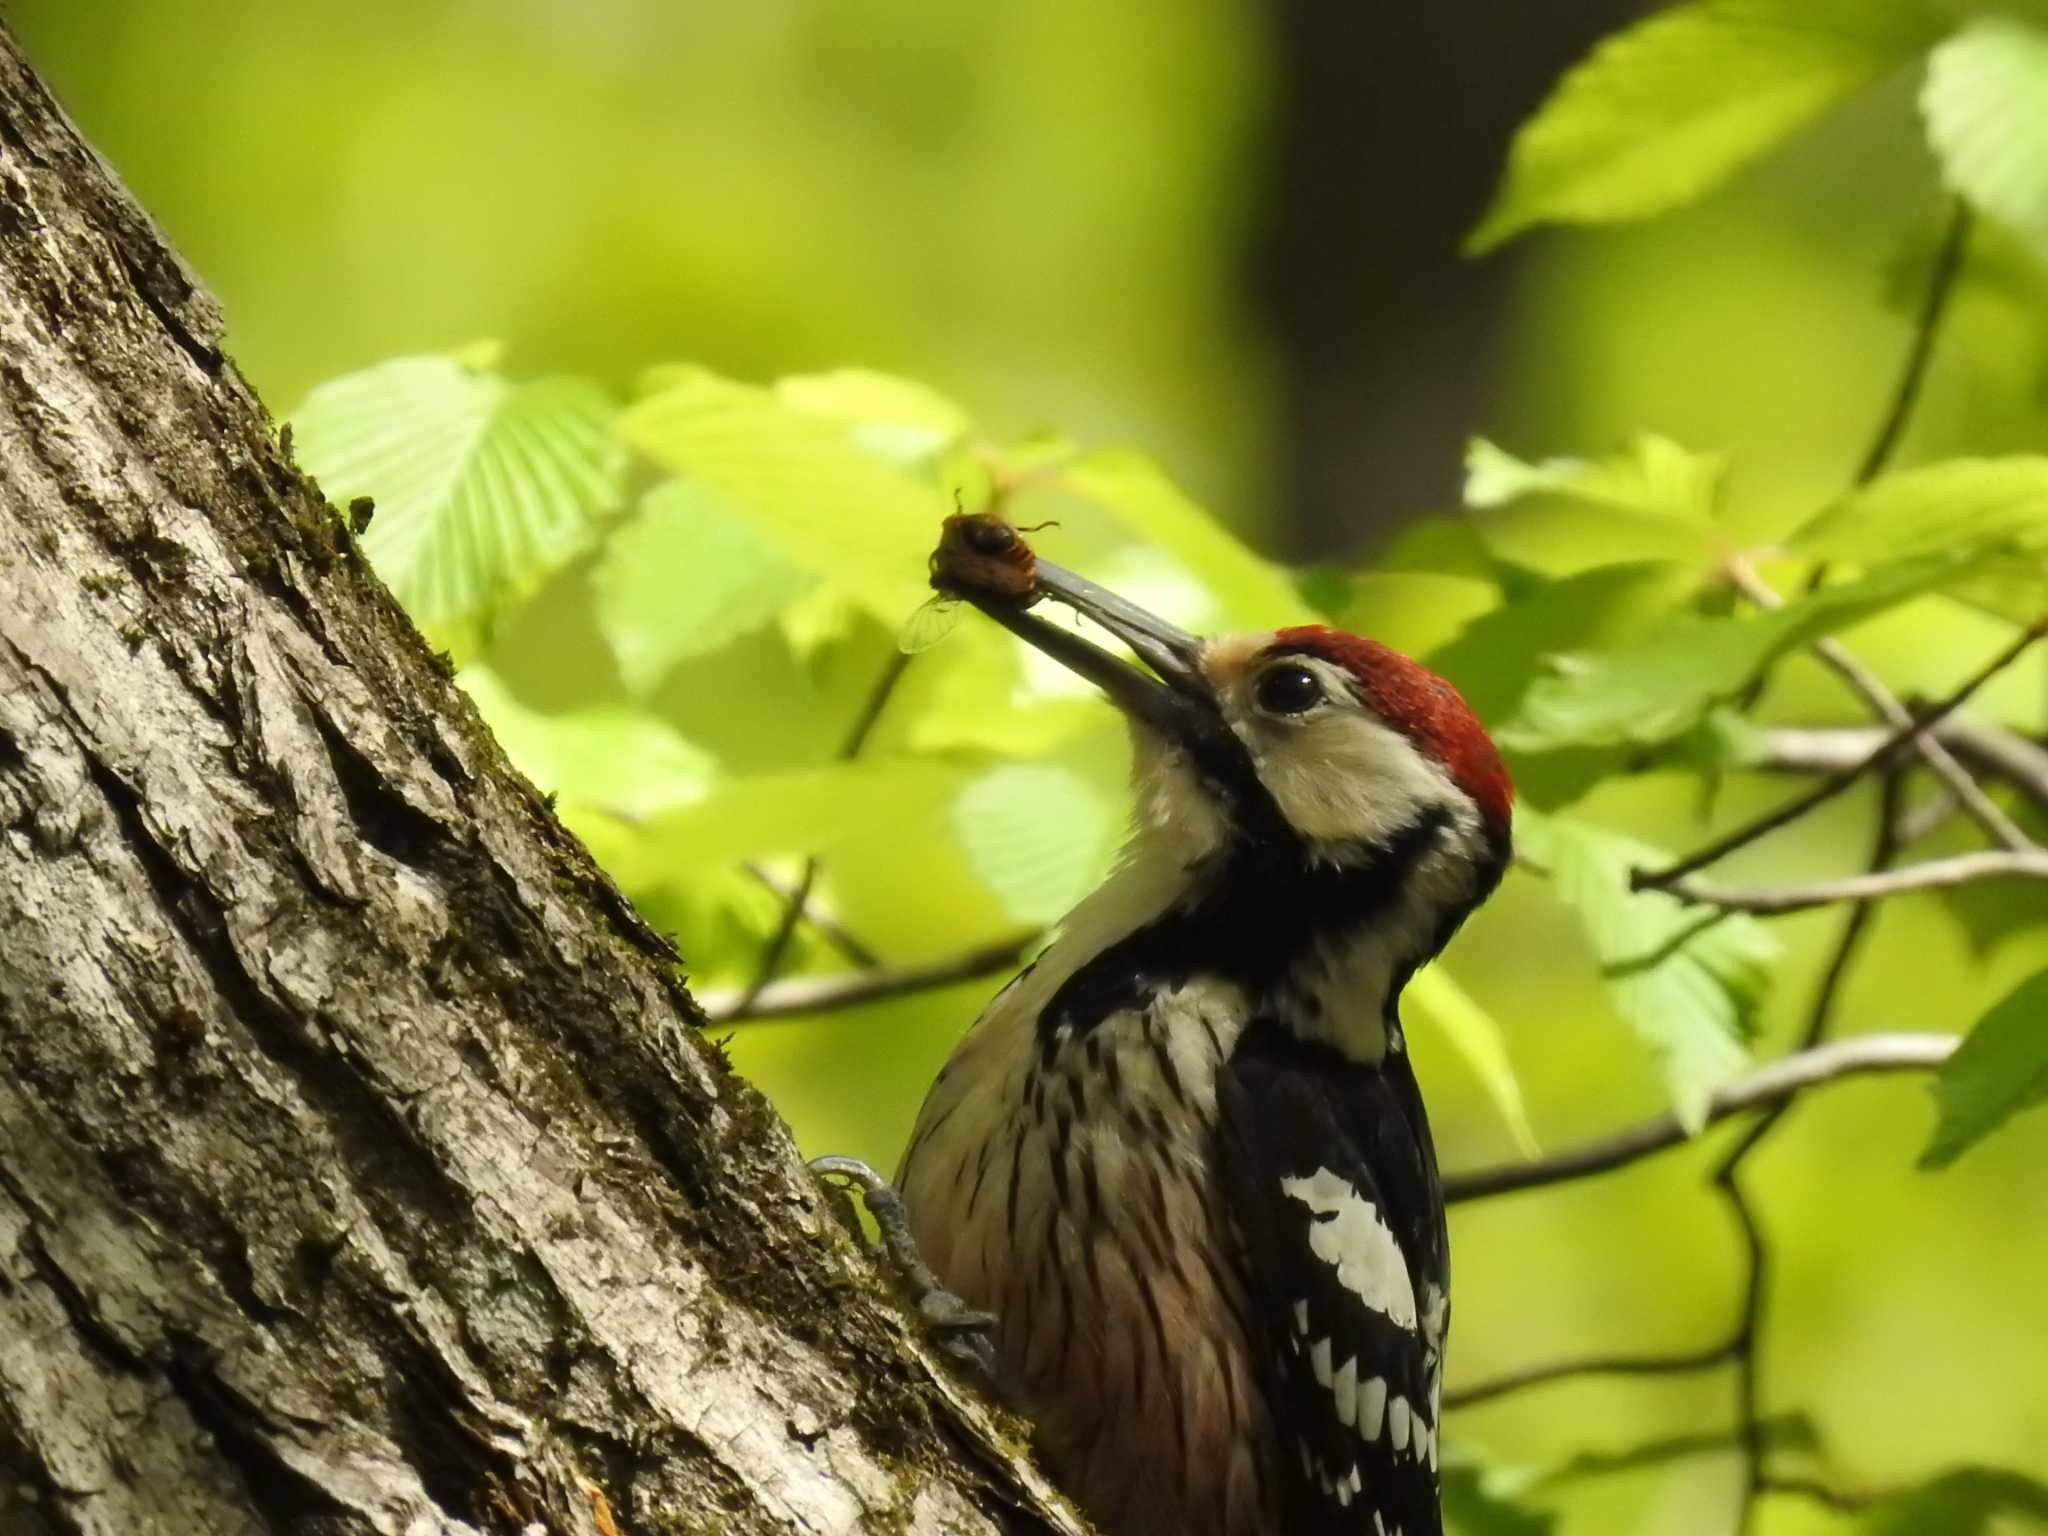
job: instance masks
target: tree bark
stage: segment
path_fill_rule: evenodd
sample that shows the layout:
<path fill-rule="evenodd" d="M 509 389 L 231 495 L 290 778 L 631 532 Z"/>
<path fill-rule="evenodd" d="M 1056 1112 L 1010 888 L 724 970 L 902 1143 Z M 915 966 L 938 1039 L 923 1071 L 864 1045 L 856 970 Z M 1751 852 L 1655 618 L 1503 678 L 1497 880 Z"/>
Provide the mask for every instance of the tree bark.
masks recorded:
<path fill-rule="evenodd" d="M 941 1368 L 822 1199 L 775 1114 L 702 1040 L 674 958 L 515 773 L 388 596 L 220 349 L 220 315 L 0 32 L 0 1532 L 14 1533 L 505 1532 L 1072 1532 L 1080 1528 L 1017 1448 L 1014 1428 Z"/>

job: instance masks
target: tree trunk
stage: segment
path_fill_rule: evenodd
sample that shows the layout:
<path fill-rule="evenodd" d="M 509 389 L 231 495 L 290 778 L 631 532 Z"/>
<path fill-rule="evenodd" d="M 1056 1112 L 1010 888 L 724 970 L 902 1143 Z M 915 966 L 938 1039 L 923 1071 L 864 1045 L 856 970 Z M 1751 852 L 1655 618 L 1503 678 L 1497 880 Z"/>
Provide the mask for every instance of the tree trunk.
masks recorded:
<path fill-rule="evenodd" d="M 15 1533 L 474 1532 L 1077 1531 L 997 1415 L 941 1369 L 832 1216 L 777 1117 L 700 1038 L 674 959 L 515 773 L 401 615 L 220 350 L 219 314 L 0 33 L 0 1532 Z"/>

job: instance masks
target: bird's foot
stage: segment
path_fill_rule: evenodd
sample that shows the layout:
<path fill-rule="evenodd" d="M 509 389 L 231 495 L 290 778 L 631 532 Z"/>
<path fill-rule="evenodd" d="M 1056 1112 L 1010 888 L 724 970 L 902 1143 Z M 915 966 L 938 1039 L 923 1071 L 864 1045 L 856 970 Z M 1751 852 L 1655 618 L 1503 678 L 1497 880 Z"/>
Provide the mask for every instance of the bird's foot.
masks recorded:
<path fill-rule="evenodd" d="M 827 1156 L 813 1159 L 808 1166 L 822 1178 L 840 1179 L 859 1190 L 880 1237 L 878 1257 L 897 1273 L 942 1354 L 974 1375 L 990 1393 L 1000 1396 L 994 1342 L 995 1314 L 971 1308 L 964 1299 L 944 1288 L 919 1253 L 899 1193 L 869 1165 L 851 1157 Z"/>

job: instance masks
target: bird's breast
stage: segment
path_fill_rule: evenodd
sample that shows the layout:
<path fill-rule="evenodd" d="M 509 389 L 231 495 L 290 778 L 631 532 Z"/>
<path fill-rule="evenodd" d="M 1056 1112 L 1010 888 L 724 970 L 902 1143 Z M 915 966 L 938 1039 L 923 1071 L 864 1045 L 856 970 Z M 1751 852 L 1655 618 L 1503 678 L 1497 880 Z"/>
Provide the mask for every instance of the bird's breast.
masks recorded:
<path fill-rule="evenodd" d="M 1214 1180 L 1212 1148 L 1218 1077 L 1248 1019 L 1249 1003 L 1237 985 L 1201 975 L 1141 988 L 1126 1005 L 1088 1024 L 1042 1026 L 1036 1011 L 996 1004 L 963 1043 L 924 1106 L 900 1182 L 924 1257 L 952 1291 L 998 1315 L 1002 1365 L 1038 1428 L 1041 1456 L 1107 1533 L 1136 1536 L 1167 1530 L 1230 1536 L 1269 1528 L 1274 1441 L 1253 1362 L 1258 1358 L 1229 1216 Z"/>

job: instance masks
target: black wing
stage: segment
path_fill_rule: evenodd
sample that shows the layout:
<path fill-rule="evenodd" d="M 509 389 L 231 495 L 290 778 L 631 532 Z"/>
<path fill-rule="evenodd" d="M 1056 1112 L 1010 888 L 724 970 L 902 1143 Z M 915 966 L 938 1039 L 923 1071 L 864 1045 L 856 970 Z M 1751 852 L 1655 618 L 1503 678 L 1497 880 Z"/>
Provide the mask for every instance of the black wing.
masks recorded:
<path fill-rule="evenodd" d="M 1441 1536 L 1436 1446 L 1448 1280 L 1443 1201 L 1426 1121 L 1406 1056 L 1394 1051 L 1378 1069 L 1300 1040 L 1278 1025 L 1263 1022 L 1246 1031 L 1219 1082 L 1219 1172 L 1243 1242 L 1254 1307 L 1261 1312 L 1272 1358 L 1264 1364 L 1285 1469 L 1302 1471 L 1287 1529 L 1305 1536 Z"/>

